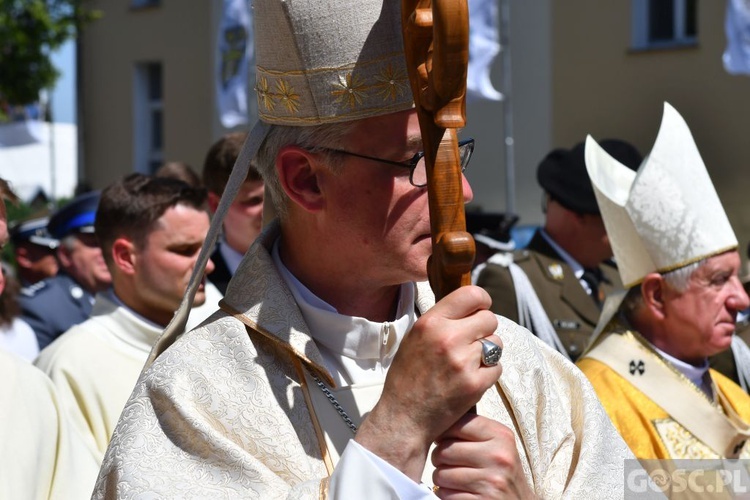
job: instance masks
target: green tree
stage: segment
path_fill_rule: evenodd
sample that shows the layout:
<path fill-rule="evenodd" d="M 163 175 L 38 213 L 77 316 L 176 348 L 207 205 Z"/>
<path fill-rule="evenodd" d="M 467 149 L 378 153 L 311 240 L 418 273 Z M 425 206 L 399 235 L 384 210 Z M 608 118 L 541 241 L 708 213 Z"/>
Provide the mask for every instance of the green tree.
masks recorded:
<path fill-rule="evenodd" d="M 70 38 L 74 38 L 82 25 L 94 19 L 98 15 L 84 6 L 87 0 L 0 0 L 0 112 L 9 105 L 24 105 L 38 101 L 41 90 L 51 88 L 59 75 L 50 59 L 50 53 Z"/>

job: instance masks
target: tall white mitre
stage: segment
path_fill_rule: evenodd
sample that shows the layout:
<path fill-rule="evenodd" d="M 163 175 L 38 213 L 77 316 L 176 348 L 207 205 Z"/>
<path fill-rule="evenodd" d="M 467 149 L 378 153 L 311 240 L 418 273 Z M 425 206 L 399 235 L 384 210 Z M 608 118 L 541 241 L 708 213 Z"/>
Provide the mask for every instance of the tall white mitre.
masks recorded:
<path fill-rule="evenodd" d="M 665 102 L 661 126 L 652 150 L 636 173 L 616 161 L 589 135 L 586 140 L 585 157 L 587 168 L 625 288 L 639 284 L 646 275 L 653 272 L 667 272 L 738 247 L 738 242 L 686 123 L 677 111 Z"/>

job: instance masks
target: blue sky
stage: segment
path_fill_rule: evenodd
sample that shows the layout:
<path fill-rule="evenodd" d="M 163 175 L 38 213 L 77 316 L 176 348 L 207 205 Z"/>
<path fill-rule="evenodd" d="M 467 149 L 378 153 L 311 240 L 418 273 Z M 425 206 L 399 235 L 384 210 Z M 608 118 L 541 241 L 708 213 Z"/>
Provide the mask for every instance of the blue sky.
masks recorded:
<path fill-rule="evenodd" d="M 67 41 L 59 50 L 52 54 L 52 59 L 56 68 L 62 73 L 52 94 L 53 118 L 55 122 L 76 123 L 75 86 L 75 41 Z"/>

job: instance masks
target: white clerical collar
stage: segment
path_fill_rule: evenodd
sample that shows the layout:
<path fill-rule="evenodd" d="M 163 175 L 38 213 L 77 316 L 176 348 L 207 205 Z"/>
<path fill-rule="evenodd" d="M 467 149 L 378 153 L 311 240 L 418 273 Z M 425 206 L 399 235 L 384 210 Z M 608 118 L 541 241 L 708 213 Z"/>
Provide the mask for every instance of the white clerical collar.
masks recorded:
<path fill-rule="evenodd" d="M 128 306 L 120 299 L 112 288 L 111 288 L 106 291 L 101 293 L 108 299 L 119 307 L 123 308 L 127 311 L 133 316 L 144 323 L 153 327 L 162 331 L 165 327 L 163 325 L 159 325 L 152 321 L 146 318 Z"/>
<path fill-rule="evenodd" d="M 584 272 L 583 266 L 579 263 L 567 252 L 554 241 L 550 235 L 548 235 L 544 229 L 540 229 L 541 234 L 545 239 L 553 248 L 559 255 L 562 259 L 573 271 L 577 279 L 581 280 L 581 278 Z"/>
<path fill-rule="evenodd" d="M 695 385 L 713 400 L 713 393 L 710 382 L 710 377 L 706 376 L 709 369 L 709 363 L 707 358 L 701 366 L 695 366 L 678 359 L 652 345 L 652 347 L 665 359 L 669 362 L 679 371 Z"/>
<path fill-rule="evenodd" d="M 375 322 L 359 317 L 339 314 L 334 307 L 318 297 L 295 277 L 282 262 L 279 253 L 279 239 L 274 243 L 271 254 L 280 275 L 291 291 L 337 385 L 345 385 L 381 381 L 390 364 L 399 344 L 416 320 L 414 283 L 406 283 L 401 286 L 395 321 L 388 322 Z"/>
<path fill-rule="evenodd" d="M 243 254 L 237 251 L 230 246 L 223 237 L 222 237 L 219 243 L 219 251 L 224 260 L 231 275 L 234 275 L 242 260 L 244 256 Z"/>

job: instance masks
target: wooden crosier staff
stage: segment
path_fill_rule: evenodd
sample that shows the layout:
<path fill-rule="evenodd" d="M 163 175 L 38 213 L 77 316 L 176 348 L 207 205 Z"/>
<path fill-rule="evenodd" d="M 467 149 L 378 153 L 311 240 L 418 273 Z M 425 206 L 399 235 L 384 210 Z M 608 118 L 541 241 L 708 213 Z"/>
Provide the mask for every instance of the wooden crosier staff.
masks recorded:
<path fill-rule="evenodd" d="M 428 264 L 429 279 L 438 300 L 461 286 L 470 284 L 471 270 L 475 253 L 474 239 L 466 232 L 461 166 L 456 129 L 465 126 L 465 102 L 469 36 L 468 0 L 402 0 L 402 22 L 406 62 L 420 126 L 425 154 L 433 252 Z"/>

